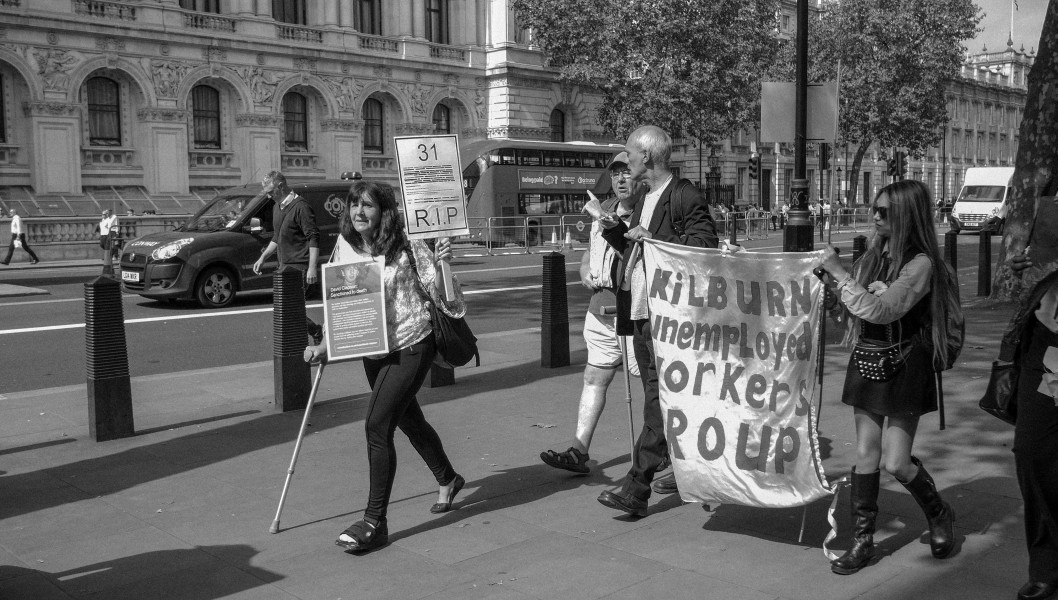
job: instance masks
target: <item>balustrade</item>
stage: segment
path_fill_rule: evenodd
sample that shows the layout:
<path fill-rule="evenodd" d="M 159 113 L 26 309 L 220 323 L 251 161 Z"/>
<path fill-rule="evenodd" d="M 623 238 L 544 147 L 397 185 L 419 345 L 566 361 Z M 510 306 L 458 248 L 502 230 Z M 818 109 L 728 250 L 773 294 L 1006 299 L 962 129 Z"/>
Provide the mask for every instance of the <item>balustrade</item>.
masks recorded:
<path fill-rule="evenodd" d="M 365 50 L 390 53 L 399 53 L 399 43 L 395 40 L 385 38 L 362 35 L 359 38 L 359 46 L 361 50 Z"/>
<path fill-rule="evenodd" d="M 362 163 L 364 171 L 379 171 L 377 170 L 391 171 L 395 170 L 394 157 L 376 156 L 367 155 L 362 157 Z"/>
<path fill-rule="evenodd" d="M 136 7 L 122 3 L 103 0 L 74 0 L 74 11 L 76 14 L 105 19 L 128 21 L 136 21 Z"/>
<path fill-rule="evenodd" d="M 276 25 L 277 37 L 282 40 L 300 42 L 322 44 L 323 40 L 323 32 L 319 30 L 296 26 L 286 25 Z"/>
<path fill-rule="evenodd" d="M 318 169 L 318 163 L 319 155 L 306 153 L 281 153 L 281 162 L 283 170 L 314 170 Z"/>
<path fill-rule="evenodd" d="M 232 168 L 233 152 L 218 150 L 194 150 L 189 153 L 189 168 L 194 169 L 225 169 Z"/>
<path fill-rule="evenodd" d="M 132 162 L 135 155 L 135 150 L 128 148 L 82 148 L 82 165 L 88 167 L 127 167 L 132 166 Z"/>
<path fill-rule="evenodd" d="M 10 144 L 0 144 L 0 165 L 16 165 L 17 164 L 18 155 L 20 147 L 18 145 Z"/>
<path fill-rule="evenodd" d="M 430 44 L 430 57 L 445 60 L 464 62 L 466 61 L 466 50 L 464 49 L 450 46 L 440 45 L 436 45 Z"/>
<path fill-rule="evenodd" d="M 236 30 L 236 23 L 235 19 L 214 15 L 199 13 L 190 13 L 184 13 L 184 23 L 185 27 L 196 29 L 204 29 L 234 33 Z"/>

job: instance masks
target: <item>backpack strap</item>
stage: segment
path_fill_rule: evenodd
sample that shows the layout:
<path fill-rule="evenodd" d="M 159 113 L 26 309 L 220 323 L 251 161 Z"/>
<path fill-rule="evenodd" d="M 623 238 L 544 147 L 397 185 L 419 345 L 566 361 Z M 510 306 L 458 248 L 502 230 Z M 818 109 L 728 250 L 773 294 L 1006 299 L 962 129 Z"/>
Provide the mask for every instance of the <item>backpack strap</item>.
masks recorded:
<path fill-rule="evenodd" d="M 670 197 L 669 206 L 669 212 L 670 220 L 675 234 L 679 237 L 682 243 L 685 233 L 685 217 L 683 209 L 683 195 L 685 188 L 691 184 L 689 180 L 681 177 L 677 183 Z"/>

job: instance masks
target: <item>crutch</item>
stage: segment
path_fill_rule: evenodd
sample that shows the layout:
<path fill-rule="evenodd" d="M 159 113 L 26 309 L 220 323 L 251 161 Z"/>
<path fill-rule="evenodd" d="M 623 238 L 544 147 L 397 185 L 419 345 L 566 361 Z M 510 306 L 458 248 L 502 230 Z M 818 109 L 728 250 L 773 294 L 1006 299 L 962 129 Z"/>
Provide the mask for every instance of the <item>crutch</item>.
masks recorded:
<path fill-rule="evenodd" d="M 630 438 L 630 460 L 634 462 L 634 449 L 635 441 L 630 377 L 629 356 L 627 352 L 627 337 L 618 335 L 619 346 L 622 353 L 622 359 L 624 375 L 625 389 L 625 398 L 627 406 Z"/>
<path fill-rule="evenodd" d="M 320 361 L 312 386 L 292 456 L 275 516 L 269 530 L 272 535 L 278 533 L 281 513 L 283 509 L 302 443 L 320 383 L 326 361 Z"/>
<path fill-rule="evenodd" d="M 622 360 L 625 385 L 625 398 L 627 406 L 629 422 L 630 442 L 630 459 L 634 461 L 634 449 L 635 439 L 633 417 L 631 391 L 630 377 L 629 356 L 627 350 L 627 336 L 617 335 L 620 351 L 622 355 Z M 616 306 L 603 306 L 600 312 L 604 315 L 612 315 L 616 316 L 617 310 Z"/>

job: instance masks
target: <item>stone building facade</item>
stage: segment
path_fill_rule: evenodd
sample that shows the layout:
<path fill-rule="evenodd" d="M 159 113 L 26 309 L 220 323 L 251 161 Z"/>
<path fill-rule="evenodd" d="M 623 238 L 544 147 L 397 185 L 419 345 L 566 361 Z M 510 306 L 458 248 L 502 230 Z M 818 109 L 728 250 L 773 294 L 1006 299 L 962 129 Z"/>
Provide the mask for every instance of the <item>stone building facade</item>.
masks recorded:
<path fill-rule="evenodd" d="M 293 179 L 336 178 L 346 170 L 397 183 L 392 136 L 455 132 L 464 141 L 489 137 L 606 141 L 594 121 L 596 99 L 574 86 L 561 85 L 503 0 L 333 0 L 320 3 L 308 0 L 0 0 L 0 204 L 25 206 L 27 215 L 94 214 L 100 205 L 133 196 L 149 197 L 165 212 L 187 212 L 187 198 L 259 179 L 271 169 L 281 169 Z"/>

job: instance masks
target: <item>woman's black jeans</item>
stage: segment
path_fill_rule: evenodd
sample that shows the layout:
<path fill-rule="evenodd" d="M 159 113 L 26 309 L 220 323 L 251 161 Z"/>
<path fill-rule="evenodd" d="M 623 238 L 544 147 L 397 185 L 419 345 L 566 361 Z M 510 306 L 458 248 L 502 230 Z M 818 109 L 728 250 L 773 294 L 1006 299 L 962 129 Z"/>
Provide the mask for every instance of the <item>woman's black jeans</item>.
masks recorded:
<path fill-rule="evenodd" d="M 365 518 L 375 522 L 385 519 L 396 470 L 396 456 L 394 442 L 395 429 L 399 427 L 432 471 L 439 485 L 447 485 L 456 475 L 436 432 L 426 420 L 415 396 L 421 387 L 435 355 L 435 346 L 432 333 L 426 339 L 405 349 L 393 352 L 380 359 L 363 358 L 366 375 L 372 390 L 365 423 L 370 473 L 370 493 Z"/>

